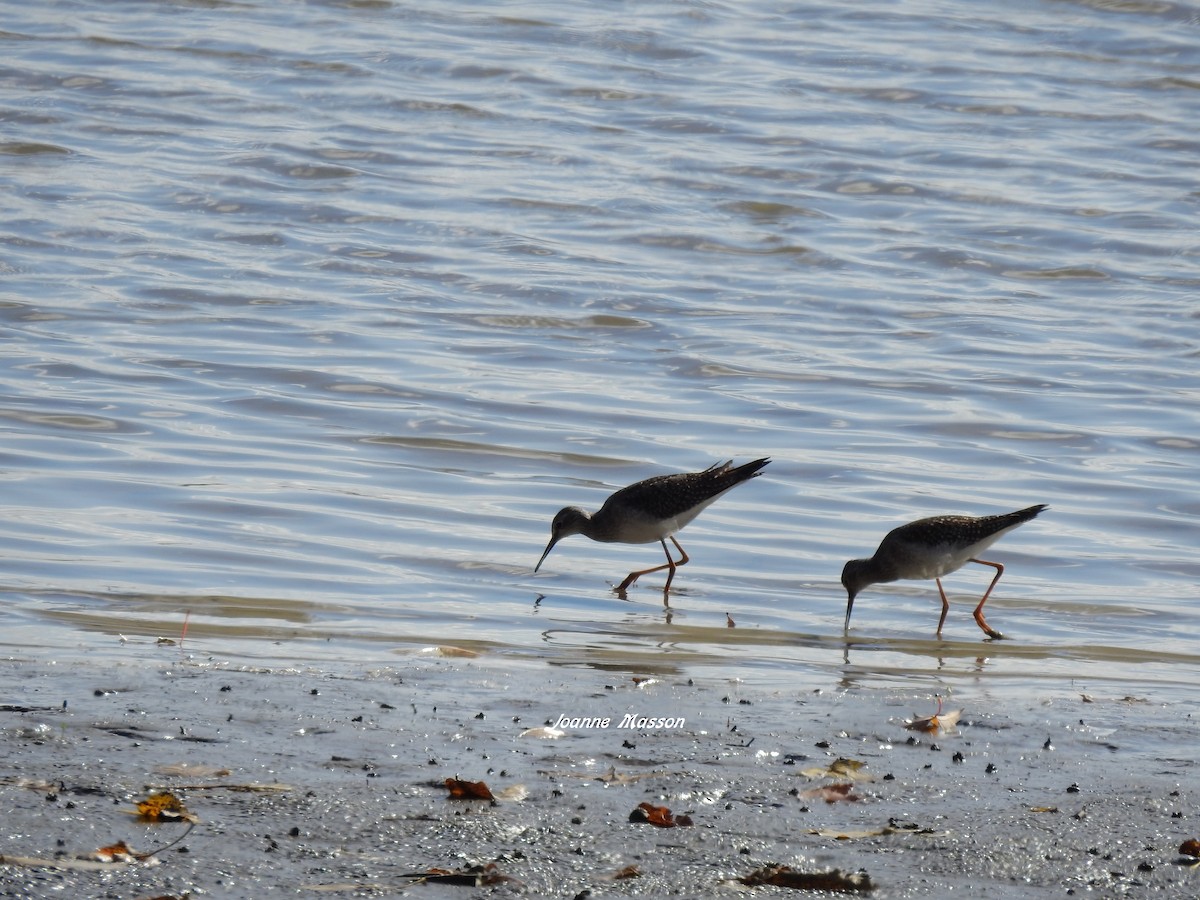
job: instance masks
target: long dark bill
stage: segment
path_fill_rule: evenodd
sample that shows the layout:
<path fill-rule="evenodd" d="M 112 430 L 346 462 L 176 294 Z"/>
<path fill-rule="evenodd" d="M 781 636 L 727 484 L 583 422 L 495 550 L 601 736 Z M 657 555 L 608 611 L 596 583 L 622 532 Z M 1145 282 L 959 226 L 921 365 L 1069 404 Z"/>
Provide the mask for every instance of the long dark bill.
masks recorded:
<path fill-rule="evenodd" d="M 552 537 L 545 549 L 542 555 L 534 569 L 534 573 L 536 573 L 553 547 L 557 544 L 557 539 Z"/>

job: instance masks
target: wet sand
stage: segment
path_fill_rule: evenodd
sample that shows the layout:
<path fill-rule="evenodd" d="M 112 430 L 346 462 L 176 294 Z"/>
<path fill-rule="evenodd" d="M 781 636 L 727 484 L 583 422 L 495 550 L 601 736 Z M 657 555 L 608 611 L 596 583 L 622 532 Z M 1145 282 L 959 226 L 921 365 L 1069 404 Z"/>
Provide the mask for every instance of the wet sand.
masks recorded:
<path fill-rule="evenodd" d="M 1179 844 L 1200 834 L 1195 804 L 1194 719 L 1189 709 L 1143 697 L 1054 695 L 1003 707 L 978 696 L 946 697 L 943 714 L 962 709 L 950 732 L 910 731 L 905 722 L 937 711 L 937 700 L 923 689 L 779 692 L 718 679 L 551 667 L 497 657 L 405 653 L 385 669 L 251 669 L 157 648 L 138 661 L 77 663 L 4 661 L 0 782 L 6 814 L 0 893 L 25 897 L 506 896 L 817 896 L 776 887 L 744 887 L 735 880 L 776 862 L 804 872 L 866 873 L 877 897 L 1200 896 L 1200 872 L 1180 863 Z M 143 861 L 89 865 L 77 860 L 120 840 L 141 854 L 166 846 L 186 832 L 184 823 L 145 824 L 132 813 L 135 802 L 160 788 L 175 792 L 199 821 L 182 840 Z M 413 873 L 490 865 L 488 884 L 421 883 Z M 644 801 L 690 817 L 692 825 L 663 828 L 629 819 Z M 484 780 L 498 801 L 449 799 L 445 779 Z M 863 762 L 856 779 L 815 776 L 840 758 Z M 560 738 L 546 736 L 561 716 L 612 720 L 564 727 Z M 626 714 L 670 720 L 620 728 Z"/>

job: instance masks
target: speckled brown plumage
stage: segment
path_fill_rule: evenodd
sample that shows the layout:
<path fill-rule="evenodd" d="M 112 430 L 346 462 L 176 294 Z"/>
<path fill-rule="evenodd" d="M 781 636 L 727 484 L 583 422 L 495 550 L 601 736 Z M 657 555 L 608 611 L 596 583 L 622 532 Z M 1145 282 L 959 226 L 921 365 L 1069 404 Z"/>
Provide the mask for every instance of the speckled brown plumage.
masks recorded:
<path fill-rule="evenodd" d="M 700 472 L 655 476 L 618 490 L 609 497 L 594 515 L 575 507 L 565 507 L 553 518 L 551 538 L 535 568 L 535 573 L 558 540 L 574 534 L 582 534 L 598 542 L 632 543 L 661 542 L 668 563 L 645 570 L 631 572 L 616 589 L 621 594 L 642 575 L 666 568 L 669 572 L 664 593 L 669 589 L 677 567 L 686 563 L 689 557 L 673 536 L 720 496 L 737 485 L 756 476 L 770 462 L 767 457 L 735 467 L 728 461 L 716 464 Z M 668 536 L 682 557 L 674 561 L 665 543 Z"/>
<path fill-rule="evenodd" d="M 848 593 L 845 627 L 848 628 L 855 596 L 869 585 L 904 579 L 935 579 L 943 604 L 937 632 L 940 636 L 948 609 L 948 602 L 939 578 L 956 570 L 970 561 L 996 568 L 996 574 L 975 610 L 974 617 L 980 628 L 993 639 L 1003 636 L 988 625 L 982 614 L 982 607 L 1004 571 L 1001 564 L 978 559 L 979 554 L 1006 533 L 1035 517 L 1047 507 L 1040 504 L 1006 514 L 978 517 L 955 515 L 939 516 L 918 520 L 896 528 L 886 535 L 871 558 L 851 560 L 843 567 L 842 582 Z"/>

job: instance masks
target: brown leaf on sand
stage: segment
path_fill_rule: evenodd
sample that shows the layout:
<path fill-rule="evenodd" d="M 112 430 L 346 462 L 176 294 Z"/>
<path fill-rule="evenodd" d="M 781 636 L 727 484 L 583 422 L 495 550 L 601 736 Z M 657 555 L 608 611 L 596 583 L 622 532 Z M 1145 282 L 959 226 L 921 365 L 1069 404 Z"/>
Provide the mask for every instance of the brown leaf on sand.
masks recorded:
<path fill-rule="evenodd" d="M 200 820 L 186 809 L 184 804 L 173 794 L 169 792 L 162 792 L 153 794 L 136 804 L 137 814 L 142 821 L 157 822 L 171 822 L 186 821 L 192 823 L 196 823 Z"/>
<path fill-rule="evenodd" d="M 612 880 L 622 880 L 641 877 L 640 868 L 635 864 L 631 864 L 608 877 Z"/>
<path fill-rule="evenodd" d="M 434 883 L 473 887 L 494 885 L 514 880 L 501 874 L 494 862 L 486 865 L 474 865 L 464 869 L 450 870 L 432 867 L 424 872 L 405 873 L 402 877 L 415 879 L 415 883 Z"/>
<path fill-rule="evenodd" d="M 469 782 L 454 778 L 447 778 L 444 783 L 449 791 L 449 799 L 478 799 L 494 801 L 495 798 L 486 783 L 482 781 L 476 782 Z"/>
<path fill-rule="evenodd" d="M 853 793 L 853 783 L 839 783 L 812 788 L 802 792 L 798 796 L 802 799 L 821 799 L 830 804 L 841 801 L 855 802 L 860 801 L 861 797 Z"/>
<path fill-rule="evenodd" d="M 874 780 L 872 776 L 861 771 L 866 764 L 862 761 L 846 758 L 839 758 L 826 767 L 816 767 L 803 770 L 799 773 L 806 778 L 829 778 L 859 782 Z"/>
<path fill-rule="evenodd" d="M 1183 855 L 1200 858 L 1200 840 L 1192 838 L 1183 842 L 1178 849 L 1178 852 Z"/>
<path fill-rule="evenodd" d="M 906 729 L 934 734 L 941 732 L 947 732 L 953 729 L 961 715 L 962 709 L 943 712 L 943 701 L 939 696 L 937 700 L 938 706 L 937 712 L 927 717 L 915 717 L 905 723 Z"/>
<path fill-rule="evenodd" d="M 694 823 L 688 815 L 675 816 L 668 807 L 660 806 L 655 806 L 647 802 L 642 802 L 630 814 L 629 821 L 633 823 L 646 823 L 661 827 L 689 826 Z"/>
<path fill-rule="evenodd" d="M 848 874 L 835 869 L 829 872 L 802 872 L 785 865 L 773 865 L 764 867 L 738 879 L 743 885 L 752 886 L 768 885 L 800 890 L 821 891 L 840 893 L 866 893 L 874 890 L 874 885 L 866 873 Z"/>
<path fill-rule="evenodd" d="M 893 817 L 885 827 L 850 830 L 827 828 L 808 830 L 808 834 L 831 838 L 844 841 L 890 835 L 945 835 L 949 832 L 939 832 L 929 828 L 923 828 L 916 823 L 910 822 L 897 822 Z"/>
<path fill-rule="evenodd" d="M 92 856 L 96 861 L 112 863 L 127 863 L 138 859 L 139 855 L 133 852 L 124 841 L 119 841 L 115 844 L 99 848 L 93 852 Z"/>

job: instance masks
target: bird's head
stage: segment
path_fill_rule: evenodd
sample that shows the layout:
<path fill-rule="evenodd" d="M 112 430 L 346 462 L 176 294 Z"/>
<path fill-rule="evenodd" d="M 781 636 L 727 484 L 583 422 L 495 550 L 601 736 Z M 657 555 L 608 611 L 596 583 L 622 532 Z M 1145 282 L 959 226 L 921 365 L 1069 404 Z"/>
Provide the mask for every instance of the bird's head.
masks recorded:
<path fill-rule="evenodd" d="M 534 569 L 535 574 L 556 543 L 565 537 L 576 534 L 583 533 L 589 518 L 586 512 L 576 507 L 565 507 L 556 514 L 552 522 L 551 531 L 551 537 L 542 555 Z"/>

